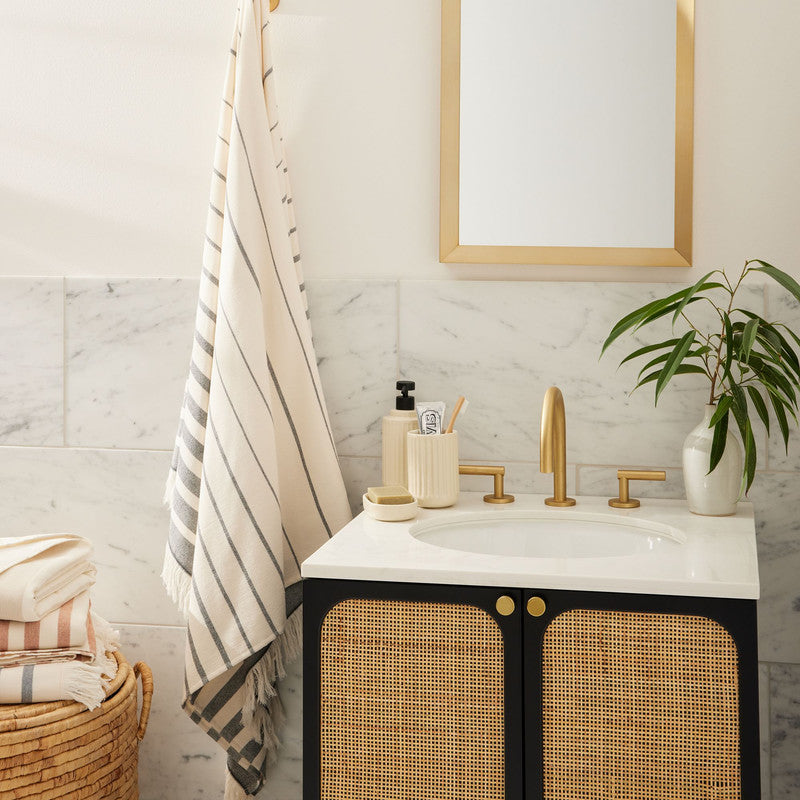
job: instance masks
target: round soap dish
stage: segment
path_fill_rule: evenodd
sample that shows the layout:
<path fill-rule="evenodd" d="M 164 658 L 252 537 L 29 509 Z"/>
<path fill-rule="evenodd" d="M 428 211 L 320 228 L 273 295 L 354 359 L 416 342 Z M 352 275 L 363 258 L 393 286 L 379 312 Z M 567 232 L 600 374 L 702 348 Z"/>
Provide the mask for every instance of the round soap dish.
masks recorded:
<path fill-rule="evenodd" d="M 377 520 L 386 522 L 401 521 L 412 519 L 417 516 L 418 506 L 416 499 L 409 503 L 397 504 L 377 504 L 370 501 L 365 493 L 363 496 L 363 507 L 367 514 Z"/>

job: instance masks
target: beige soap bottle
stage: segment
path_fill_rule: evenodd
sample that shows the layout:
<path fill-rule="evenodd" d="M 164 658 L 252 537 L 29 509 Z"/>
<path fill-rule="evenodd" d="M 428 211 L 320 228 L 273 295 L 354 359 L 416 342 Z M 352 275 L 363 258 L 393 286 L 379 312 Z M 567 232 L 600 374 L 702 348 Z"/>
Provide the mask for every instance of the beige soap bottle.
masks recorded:
<path fill-rule="evenodd" d="M 382 418 L 382 481 L 384 486 L 408 486 L 407 463 L 407 432 L 418 429 L 414 397 L 407 394 L 415 389 L 415 383 L 411 381 L 397 381 L 396 388 L 401 393 L 396 399 L 396 408 Z"/>

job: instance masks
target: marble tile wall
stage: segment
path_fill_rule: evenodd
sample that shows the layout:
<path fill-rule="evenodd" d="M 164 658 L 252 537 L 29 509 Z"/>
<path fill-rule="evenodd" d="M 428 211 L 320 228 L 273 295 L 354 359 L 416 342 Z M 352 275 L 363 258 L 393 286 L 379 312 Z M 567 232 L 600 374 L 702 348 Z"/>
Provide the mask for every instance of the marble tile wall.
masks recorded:
<path fill-rule="evenodd" d="M 0 418 L 0 445 L 40 445 L 59 446 L 64 444 L 64 339 L 63 335 L 64 317 L 63 278 L 4 278 L 0 295 L 0 395 L 3 399 L 3 412 Z"/>
<path fill-rule="evenodd" d="M 157 676 L 151 729 L 142 747 L 141 800 L 220 798 L 224 757 L 179 709 L 184 636 L 179 616 L 161 589 L 159 574 L 167 521 L 161 498 L 190 350 L 198 281 L 186 279 L 0 278 L 0 483 L 6 532 L 73 530 L 95 541 L 100 573 L 94 600 L 99 610 L 119 626 L 128 657 L 149 661 Z M 464 393 L 471 403 L 459 422 L 462 461 L 505 463 L 510 492 L 546 491 L 549 478 L 538 473 L 538 431 L 541 400 L 547 385 L 558 384 L 566 396 L 570 492 L 612 496 L 618 465 L 667 468 L 667 482 L 636 485 L 641 497 L 681 497 L 680 447 L 704 400 L 703 387 L 695 382 L 674 383 L 654 410 L 650 391 L 630 392 L 635 370 L 615 367 L 630 341 L 598 360 L 603 337 L 619 317 L 670 288 L 655 284 L 559 284 L 537 283 L 310 280 L 308 286 L 316 352 L 351 505 L 357 511 L 364 487 L 380 481 L 380 419 L 392 405 L 397 377 L 416 379 L 418 398 L 452 401 Z M 788 798 L 800 795 L 798 716 L 800 687 L 800 525 L 794 512 L 800 492 L 800 436 L 786 455 L 780 442 L 759 430 L 760 472 L 750 496 L 756 507 L 762 590 L 759 612 L 763 798 Z M 263 796 L 276 800 L 300 800 L 301 750 L 299 671 L 285 683 L 284 698 L 289 720 L 281 759 Z M 755 288 L 750 300 L 800 322 L 800 310 L 777 292 Z M 489 491 L 482 478 L 469 478 L 463 489 Z"/>
<path fill-rule="evenodd" d="M 170 449 L 174 443 L 176 411 L 180 406 L 188 366 L 187 343 L 196 307 L 198 281 L 183 279 L 137 279 L 105 281 L 67 277 L 65 286 L 66 422 L 66 445 L 78 447 L 106 447 L 136 449 Z"/>

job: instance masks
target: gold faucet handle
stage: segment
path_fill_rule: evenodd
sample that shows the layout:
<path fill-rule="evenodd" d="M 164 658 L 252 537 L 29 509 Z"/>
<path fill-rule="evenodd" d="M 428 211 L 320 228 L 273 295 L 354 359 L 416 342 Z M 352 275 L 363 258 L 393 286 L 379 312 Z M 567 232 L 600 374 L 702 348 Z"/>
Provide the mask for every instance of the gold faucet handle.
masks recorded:
<path fill-rule="evenodd" d="M 459 465 L 459 475 L 490 475 L 494 477 L 494 490 L 493 494 L 488 494 L 483 497 L 485 503 L 502 504 L 514 502 L 514 496 L 509 494 L 504 494 L 504 480 L 505 466 L 473 465 Z"/>
<path fill-rule="evenodd" d="M 608 499 L 608 505 L 614 508 L 623 508 L 628 509 L 635 508 L 640 506 L 640 500 L 629 497 L 629 481 L 636 480 L 665 481 L 666 476 L 666 472 L 662 470 L 633 470 L 619 469 L 617 475 L 619 482 L 619 497 Z"/>

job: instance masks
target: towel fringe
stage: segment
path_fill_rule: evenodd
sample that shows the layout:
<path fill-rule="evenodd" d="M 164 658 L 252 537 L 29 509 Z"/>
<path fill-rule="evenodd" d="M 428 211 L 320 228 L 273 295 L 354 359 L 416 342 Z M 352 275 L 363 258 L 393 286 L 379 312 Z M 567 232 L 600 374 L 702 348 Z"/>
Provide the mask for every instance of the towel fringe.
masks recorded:
<path fill-rule="evenodd" d="M 297 658 L 302 649 L 302 605 L 287 620 L 283 633 L 271 643 L 266 652 L 248 673 L 245 684 L 245 700 L 242 712 L 243 722 L 248 723 L 254 720 L 257 709 L 267 709 L 270 700 L 277 697 L 275 683 L 286 676 L 286 666 Z"/>
<path fill-rule="evenodd" d="M 278 734 L 281 730 L 286 720 L 285 713 L 280 697 L 276 694 L 264 705 L 259 705 L 253 714 L 252 723 L 257 728 L 261 740 L 265 746 L 268 765 L 274 764 L 277 760 L 277 751 L 281 748 L 282 744 Z"/>
<path fill-rule="evenodd" d="M 92 612 L 92 624 L 94 628 L 96 639 L 102 644 L 105 651 L 113 652 L 119 649 L 120 641 L 120 634 L 118 630 L 112 628 L 111 624 L 102 617 Z"/>
<path fill-rule="evenodd" d="M 120 639 L 120 634 L 118 630 L 113 629 L 107 620 L 92 612 L 92 621 L 97 642 L 97 651 L 94 665 L 101 667 L 103 688 L 107 689 L 117 672 L 117 663 L 115 658 L 110 654 L 119 649 Z"/>
<path fill-rule="evenodd" d="M 105 694 L 102 677 L 103 667 L 76 662 L 65 668 L 69 675 L 65 682 L 65 692 L 69 698 L 81 703 L 86 706 L 89 711 L 93 710 L 99 706 L 105 698 Z"/>
<path fill-rule="evenodd" d="M 162 582 L 170 598 L 178 607 L 184 619 L 188 619 L 189 607 L 189 600 L 191 588 L 191 575 L 187 574 L 176 561 L 167 542 L 161 576 Z"/>

